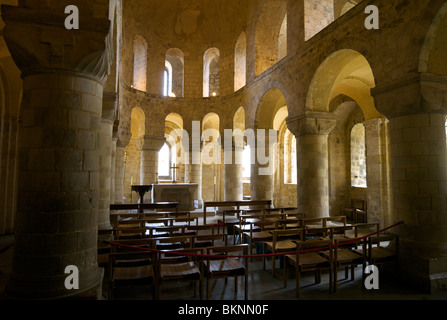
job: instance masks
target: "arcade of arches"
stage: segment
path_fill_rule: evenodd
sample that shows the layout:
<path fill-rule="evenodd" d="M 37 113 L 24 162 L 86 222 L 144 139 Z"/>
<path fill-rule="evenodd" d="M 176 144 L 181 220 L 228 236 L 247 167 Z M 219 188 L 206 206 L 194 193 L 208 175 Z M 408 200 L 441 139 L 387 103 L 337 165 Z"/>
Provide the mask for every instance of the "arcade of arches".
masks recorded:
<path fill-rule="evenodd" d="M 211 1 L 99 0 L 93 1 L 1 0 L 0 35 L 0 235 L 15 235 L 13 270 L 6 295 L 21 298 L 63 298 L 68 293 L 56 283 L 63 283 L 65 265 L 78 265 L 83 289 L 77 292 L 82 298 L 93 295 L 100 282 L 97 260 L 97 229 L 110 228 L 110 203 L 133 203 L 131 185 L 143 185 L 173 181 L 173 172 L 166 167 L 177 166 L 175 181 L 198 184 L 197 211 L 204 201 L 271 199 L 276 207 L 296 207 L 310 217 L 339 216 L 352 199 L 366 200 L 368 220 L 384 227 L 402 220 L 406 223 L 399 227 L 401 277 L 415 287 L 432 292 L 447 289 L 447 154 L 446 134 L 447 92 L 447 3 L 443 0 L 394 1 L 376 0 L 217 0 Z M 63 25 L 65 6 L 75 3 L 81 15 L 81 30 L 66 30 Z M 380 30 L 365 29 L 365 8 L 372 3 L 380 8 Z M 222 139 L 227 128 L 244 135 L 243 144 L 227 147 Z M 274 134 L 274 140 L 263 137 L 266 148 L 260 148 L 260 130 Z M 229 150 L 232 157 L 232 163 L 222 161 Z M 194 140 L 197 128 L 204 135 Z"/>

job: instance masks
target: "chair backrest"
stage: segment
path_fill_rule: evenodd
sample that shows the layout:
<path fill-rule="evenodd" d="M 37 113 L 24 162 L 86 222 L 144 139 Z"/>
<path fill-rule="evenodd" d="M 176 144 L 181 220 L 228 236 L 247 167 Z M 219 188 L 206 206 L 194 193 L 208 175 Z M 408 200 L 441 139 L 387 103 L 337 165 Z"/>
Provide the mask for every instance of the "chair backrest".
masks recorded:
<path fill-rule="evenodd" d="M 170 225 L 173 226 L 174 226 L 177 224 L 185 224 L 189 226 L 192 224 L 198 225 L 198 219 L 196 218 L 189 218 L 183 217 L 181 218 L 172 218 L 174 219 L 170 221 Z"/>
<path fill-rule="evenodd" d="M 299 220 L 301 221 L 301 228 L 305 228 L 314 227 L 318 228 L 325 227 L 324 222 L 325 221 L 324 218 L 303 218 Z"/>
<path fill-rule="evenodd" d="M 334 216 L 332 217 L 325 217 L 324 220 L 324 226 L 326 227 L 330 227 L 334 225 L 341 224 L 341 225 L 346 226 L 347 224 L 347 217 L 345 216 Z"/>
<path fill-rule="evenodd" d="M 184 234 L 187 227 L 188 226 L 167 226 L 163 227 L 149 227 L 150 231 L 150 237 L 165 236 L 170 237 L 174 236 L 174 233 L 179 234 Z"/>
<path fill-rule="evenodd" d="M 177 248 L 192 248 L 193 246 L 193 241 L 192 236 L 184 235 L 180 235 L 182 236 L 159 237 L 152 238 L 153 244 L 156 248 L 164 248 L 166 249 L 168 247 L 176 249 Z"/>
<path fill-rule="evenodd" d="M 316 239 L 323 238 L 330 238 L 331 233 L 330 228 L 324 227 L 314 227 L 310 228 L 303 228 L 303 235 L 302 240 Z"/>
<path fill-rule="evenodd" d="M 351 208 L 356 209 L 366 210 L 367 208 L 367 204 L 366 200 L 358 199 L 351 199 Z"/>
<path fill-rule="evenodd" d="M 157 261 L 159 265 L 163 263 L 168 264 L 184 264 L 185 260 L 192 261 L 196 261 L 200 262 L 199 270 L 202 270 L 202 263 L 204 258 L 203 256 L 205 252 L 204 248 L 196 248 L 190 247 L 192 248 L 182 248 L 170 250 L 160 250 L 157 254 Z M 183 276 L 188 277 L 188 274 L 183 273 L 180 268 L 178 271 L 178 277 L 180 278 Z M 160 268 L 157 269 L 160 270 Z"/>
<path fill-rule="evenodd" d="M 202 235 L 198 235 L 192 236 L 192 240 L 193 242 L 192 246 L 195 247 L 197 243 L 204 242 L 209 242 L 211 243 L 210 247 L 213 247 L 218 246 L 217 243 L 220 243 L 219 246 L 227 246 L 228 244 L 228 235 L 224 233 L 222 234 L 216 234 Z"/>
<path fill-rule="evenodd" d="M 120 227 L 115 229 L 115 238 L 118 239 L 135 238 L 133 239 L 142 238 L 147 238 L 151 237 L 151 228 L 147 227 Z"/>
<path fill-rule="evenodd" d="M 237 245 L 218 246 L 212 247 L 208 247 L 207 250 L 207 255 L 212 255 L 210 256 L 219 255 L 229 255 L 234 256 L 232 255 L 237 255 L 238 252 L 243 255 L 247 255 L 248 253 L 249 245 L 247 244 L 239 244 Z M 214 259 L 219 257 L 208 257 L 208 260 Z M 248 263 L 248 259 L 245 259 L 246 263 Z"/>
<path fill-rule="evenodd" d="M 196 232 L 196 235 L 207 234 L 214 234 L 216 233 L 217 225 L 211 224 L 203 225 L 200 224 L 196 225 L 191 225 L 187 227 L 187 230 Z"/>
<path fill-rule="evenodd" d="M 273 240 L 274 245 L 277 241 L 289 240 L 299 240 L 303 239 L 303 232 L 304 230 L 300 228 L 296 228 L 298 229 L 280 229 L 272 230 Z"/>

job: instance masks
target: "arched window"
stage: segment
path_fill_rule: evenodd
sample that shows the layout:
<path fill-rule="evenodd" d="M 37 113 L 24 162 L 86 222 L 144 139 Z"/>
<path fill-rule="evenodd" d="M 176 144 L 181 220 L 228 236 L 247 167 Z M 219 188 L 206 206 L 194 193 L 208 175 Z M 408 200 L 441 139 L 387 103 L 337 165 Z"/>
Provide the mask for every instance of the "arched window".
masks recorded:
<path fill-rule="evenodd" d="M 138 90 L 143 91 L 147 90 L 146 86 L 147 82 L 146 74 L 147 70 L 147 52 L 148 48 L 146 40 L 142 36 L 137 35 L 134 40 L 134 61 L 133 78 L 132 87 Z"/>
<path fill-rule="evenodd" d="M 287 129 L 284 138 L 284 183 L 289 184 L 297 184 L 297 164 L 296 143 L 296 139 L 294 135 Z"/>
<path fill-rule="evenodd" d="M 167 72 L 168 80 L 168 88 L 163 92 L 167 92 L 164 96 L 177 97 L 183 97 L 184 91 L 184 54 L 180 49 L 172 48 L 166 52 L 165 63 L 168 73 Z"/>
<path fill-rule="evenodd" d="M 172 177 L 171 168 L 173 163 L 172 162 L 172 149 L 168 143 L 165 143 L 163 147 L 161 149 L 158 154 L 158 178 L 161 180 L 170 180 Z"/>
<path fill-rule="evenodd" d="M 362 123 L 358 123 L 352 128 L 351 133 L 351 187 L 367 188 L 366 163 L 366 156 L 365 133 L 365 128 Z"/>
<path fill-rule="evenodd" d="M 250 181 L 251 173 L 251 150 L 249 145 L 247 145 L 244 149 L 243 153 L 243 157 L 242 170 L 243 179 L 245 182 L 249 182 Z"/>
<path fill-rule="evenodd" d="M 220 51 L 216 48 L 210 48 L 205 52 L 204 57 L 204 61 L 203 68 L 204 66 L 203 75 L 203 97 L 210 97 L 210 96 L 214 97 L 219 95 L 220 87 L 220 71 L 219 73 L 220 65 Z"/>
<path fill-rule="evenodd" d="M 172 66 L 167 60 L 165 63 L 165 68 L 163 80 L 163 95 L 166 97 L 171 97 L 173 96 L 172 89 L 172 75 L 173 73 Z"/>

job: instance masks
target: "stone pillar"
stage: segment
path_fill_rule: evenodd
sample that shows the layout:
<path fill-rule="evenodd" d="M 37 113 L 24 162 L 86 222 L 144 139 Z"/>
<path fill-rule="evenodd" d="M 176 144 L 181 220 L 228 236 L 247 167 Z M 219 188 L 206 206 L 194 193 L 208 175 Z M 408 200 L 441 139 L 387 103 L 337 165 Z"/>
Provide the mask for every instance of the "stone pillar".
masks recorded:
<path fill-rule="evenodd" d="M 418 74 L 406 79 L 397 81 L 386 87 L 374 88 L 373 93 L 378 110 L 389 118 L 392 182 L 392 215 L 393 222 L 403 221 L 405 223 L 391 232 L 400 234 L 400 262 L 399 275 L 404 281 L 415 284 L 428 291 L 435 292 L 446 287 L 447 283 L 447 235 L 445 231 L 447 226 L 447 159 L 446 134 L 445 130 L 447 107 L 445 97 L 447 93 L 445 80 L 431 76 Z"/>
<path fill-rule="evenodd" d="M 125 147 L 119 139 L 116 143 L 115 162 L 115 188 L 114 203 L 123 203 L 124 191 L 124 187 L 125 165 Z"/>
<path fill-rule="evenodd" d="M 2 118 L 2 130 L 0 138 L 0 195 L 3 195 L 0 199 L 0 234 L 9 234 L 13 233 L 14 225 L 14 218 L 16 210 L 17 192 L 17 181 L 18 159 L 18 143 L 20 130 L 19 123 L 19 119 L 16 117 L 7 115 Z"/>
<path fill-rule="evenodd" d="M 243 149 L 234 146 L 230 148 L 224 145 L 224 153 L 231 153 L 232 163 L 228 164 L 224 162 L 224 201 L 239 201 L 243 200 L 243 192 L 242 161 L 242 155 Z"/>
<path fill-rule="evenodd" d="M 86 14 L 82 17 L 83 25 L 88 27 L 79 32 L 73 32 L 64 28 L 65 15 L 60 4 L 50 3 L 46 1 L 21 2 L 21 7 L 2 6 L 2 15 L 6 24 L 4 35 L 13 58 L 22 73 L 23 82 L 22 121 L 23 138 L 20 147 L 19 160 L 18 205 L 16 219 L 13 271 L 4 293 L 10 298 L 29 299 L 58 299 L 71 297 L 96 298 L 100 287 L 101 278 L 97 262 L 97 243 L 100 170 L 98 164 L 100 160 L 98 135 L 101 127 L 103 88 L 110 63 L 108 51 L 110 43 L 107 39 L 110 26 L 108 19 L 108 0 L 96 2 L 95 18 Z M 76 266 L 79 272 L 79 290 L 70 290 L 65 287 L 65 268 L 71 265 Z M 86 9 L 84 3 L 79 9 Z"/>
<path fill-rule="evenodd" d="M 330 216 L 329 207 L 329 173 L 328 140 L 329 135 L 336 125 L 336 121 L 330 113 L 309 112 L 302 116 L 287 119 L 287 125 L 289 129 L 295 136 L 297 140 L 297 188 L 298 198 L 297 203 L 299 212 L 306 213 L 308 217 L 317 218 Z"/>
<path fill-rule="evenodd" d="M 250 182 L 251 200 L 274 200 L 273 197 L 274 180 L 275 160 L 274 152 L 277 139 L 274 142 L 269 140 L 268 130 L 266 130 L 265 140 L 262 142 L 263 137 L 258 134 L 255 146 L 249 146 L 252 153 L 251 175 Z"/>
<path fill-rule="evenodd" d="M 149 185 L 154 184 L 157 180 L 156 176 L 158 172 L 158 154 L 166 140 L 163 138 L 144 138 L 143 142 L 141 146 L 141 155 L 140 178 L 140 185 Z M 148 201 L 150 198 L 150 194 L 148 193 L 144 196 L 144 201 Z"/>
<path fill-rule="evenodd" d="M 109 94 L 104 94 L 103 97 L 102 118 L 100 134 L 98 135 L 100 152 L 100 160 L 99 164 L 100 168 L 100 189 L 98 215 L 98 229 L 108 229 L 112 228 L 110 224 L 110 210 L 112 161 L 112 144 L 113 128 L 116 111 L 116 97 L 114 93 Z"/>
<path fill-rule="evenodd" d="M 388 120 L 385 118 L 377 118 L 368 120 L 363 123 L 365 127 L 367 184 L 367 190 L 368 222 L 373 223 L 380 222 L 382 227 L 390 224 L 388 203 L 390 188 L 390 184 L 388 154 Z"/>
<path fill-rule="evenodd" d="M 188 139 L 188 142 L 184 144 L 185 159 L 188 159 L 185 165 L 185 183 L 189 183 L 198 184 L 198 196 L 196 208 L 201 208 L 203 203 L 202 194 L 202 170 L 201 155 L 202 143 L 201 136 L 200 121 L 195 121 L 195 127 L 193 131 L 193 121 L 185 120 L 184 134 L 183 139 Z"/>

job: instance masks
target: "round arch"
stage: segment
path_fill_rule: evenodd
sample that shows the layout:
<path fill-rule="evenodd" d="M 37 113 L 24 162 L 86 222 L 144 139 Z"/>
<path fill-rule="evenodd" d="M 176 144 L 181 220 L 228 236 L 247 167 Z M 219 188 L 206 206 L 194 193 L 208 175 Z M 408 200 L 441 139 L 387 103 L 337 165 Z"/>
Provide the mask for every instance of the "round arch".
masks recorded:
<path fill-rule="evenodd" d="M 287 105 L 286 99 L 281 90 L 276 88 L 271 88 L 266 91 L 260 100 L 257 107 L 256 112 L 254 125 L 255 129 L 273 129 L 275 116 L 279 110 Z"/>
<path fill-rule="evenodd" d="M 306 101 L 306 111 L 330 112 L 329 107 L 332 101 L 341 95 L 345 95 L 357 102 L 365 116 L 365 120 L 383 117 L 376 109 L 373 97 L 371 95 L 371 89 L 375 87 L 375 80 L 373 72 L 369 63 L 365 57 L 357 51 L 349 49 L 342 49 L 332 54 L 319 66 L 310 83 Z"/>
<path fill-rule="evenodd" d="M 447 61 L 445 57 L 447 50 L 447 3 L 444 3 L 435 17 L 428 31 L 423 45 L 421 51 L 419 61 L 419 72 L 440 76 L 447 76 Z"/>

